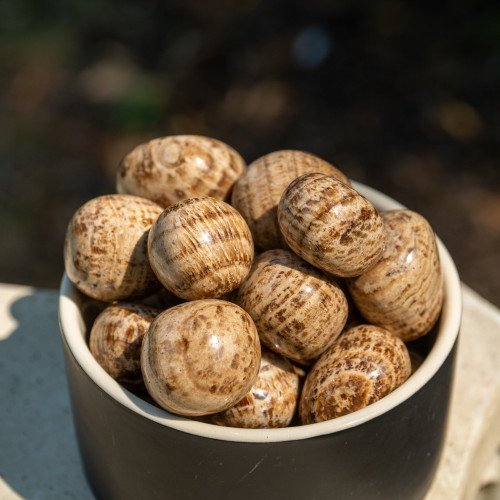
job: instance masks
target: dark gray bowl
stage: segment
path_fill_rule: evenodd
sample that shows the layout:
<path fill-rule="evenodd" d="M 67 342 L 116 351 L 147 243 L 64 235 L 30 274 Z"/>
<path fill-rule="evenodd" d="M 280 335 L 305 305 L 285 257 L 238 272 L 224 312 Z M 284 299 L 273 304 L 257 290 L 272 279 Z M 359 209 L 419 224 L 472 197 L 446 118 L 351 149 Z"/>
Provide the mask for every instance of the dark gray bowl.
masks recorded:
<path fill-rule="evenodd" d="M 108 499 L 255 499 L 259 498 L 286 499 L 415 499 L 424 497 L 435 472 L 443 443 L 461 313 L 461 291 L 457 271 L 445 247 L 438 241 L 445 288 L 445 304 L 438 324 L 432 332 L 413 346 L 425 356 L 423 364 L 403 385 L 381 400 L 359 411 L 327 422 L 283 429 L 257 430 L 220 427 L 172 415 L 146 402 L 123 388 L 104 372 L 89 352 L 86 342 L 85 310 L 89 303 L 64 275 L 60 293 L 60 322 L 73 411 L 79 445 L 87 477 L 97 497 Z M 401 208 L 400 204 L 382 194 L 355 182 L 353 186 L 382 210 Z"/>

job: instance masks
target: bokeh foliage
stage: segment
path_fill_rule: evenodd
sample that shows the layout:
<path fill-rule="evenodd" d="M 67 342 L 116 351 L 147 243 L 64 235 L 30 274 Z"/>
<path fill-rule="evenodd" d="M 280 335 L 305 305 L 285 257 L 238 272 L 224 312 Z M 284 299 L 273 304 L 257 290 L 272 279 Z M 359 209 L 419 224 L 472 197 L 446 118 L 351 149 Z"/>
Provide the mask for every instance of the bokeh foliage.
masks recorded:
<path fill-rule="evenodd" d="M 264 2 L 259 0 L 155 1 L 66 0 L 52 1 L 3 0 L 0 4 L 0 215 L 3 239 L 0 249 L 0 280 L 56 287 L 62 270 L 61 248 L 65 227 L 73 211 L 88 198 L 113 190 L 114 168 L 121 157 L 139 142 L 165 134 L 194 133 L 210 135 L 230 143 L 249 161 L 279 148 L 300 148 L 316 153 L 343 169 L 348 175 L 384 191 L 425 215 L 450 249 L 465 281 L 500 305 L 500 186 L 498 161 L 500 138 L 500 3 L 457 0 L 439 2 L 357 1 Z"/>

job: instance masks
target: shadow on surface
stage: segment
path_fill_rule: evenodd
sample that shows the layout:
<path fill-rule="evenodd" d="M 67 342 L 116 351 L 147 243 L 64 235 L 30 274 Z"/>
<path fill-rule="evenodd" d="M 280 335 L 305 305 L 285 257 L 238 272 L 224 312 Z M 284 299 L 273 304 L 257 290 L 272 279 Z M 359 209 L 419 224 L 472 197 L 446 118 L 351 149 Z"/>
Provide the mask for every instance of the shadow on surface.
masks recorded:
<path fill-rule="evenodd" d="M 93 498 L 82 472 L 73 426 L 57 319 L 57 291 L 37 290 L 33 294 L 19 298 L 10 305 L 10 313 L 18 324 L 9 336 L 0 342 L 0 370 L 2 374 L 2 383 L 0 387 L 0 423 L 0 473 L 2 478 L 13 491 L 24 498 L 48 499 L 71 498 L 85 500 Z"/>

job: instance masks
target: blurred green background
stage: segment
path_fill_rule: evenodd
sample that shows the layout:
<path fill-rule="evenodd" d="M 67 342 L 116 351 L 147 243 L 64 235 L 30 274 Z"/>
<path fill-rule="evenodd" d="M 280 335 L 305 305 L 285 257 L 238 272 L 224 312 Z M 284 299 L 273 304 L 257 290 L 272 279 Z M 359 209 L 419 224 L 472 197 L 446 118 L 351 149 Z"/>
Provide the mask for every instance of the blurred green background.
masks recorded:
<path fill-rule="evenodd" d="M 351 177 L 383 191 L 427 217 L 455 258 L 463 281 L 500 306 L 500 2 L 447 1 L 425 2 L 311 0 L 302 2 L 267 2 L 256 0 L 160 1 L 48 0 L 2 0 L 0 8 L 0 281 L 57 287 L 63 270 L 62 245 L 66 225 L 74 210 L 91 197 L 113 191 L 115 169 L 120 158 L 141 141 L 168 134 L 193 133 L 216 137 L 235 147 L 249 163 L 264 153 L 283 148 L 304 149 L 326 158 Z"/>

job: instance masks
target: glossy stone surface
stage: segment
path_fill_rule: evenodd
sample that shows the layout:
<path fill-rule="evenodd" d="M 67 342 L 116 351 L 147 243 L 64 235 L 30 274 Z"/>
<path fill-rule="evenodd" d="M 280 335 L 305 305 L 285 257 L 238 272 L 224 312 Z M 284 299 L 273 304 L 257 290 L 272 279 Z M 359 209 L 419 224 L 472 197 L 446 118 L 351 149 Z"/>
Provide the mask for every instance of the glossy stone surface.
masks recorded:
<path fill-rule="evenodd" d="M 348 308 L 346 297 L 333 278 L 327 276 L 288 250 L 276 249 L 262 253 L 255 261 L 250 273 L 239 289 L 236 302 L 248 312 L 256 324 L 262 343 L 271 349 L 297 362 L 305 363 L 315 359 L 333 343 L 342 330 L 347 318 Z"/>
<path fill-rule="evenodd" d="M 151 265 L 158 278 L 167 289 L 179 297 L 189 300 L 208 298 L 217 298 L 237 288 L 249 272 L 252 262 L 254 253 L 251 233 L 242 216 L 231 206 L 221 201 L 207 197 L 185 200 L 169 207 L 160 216 L 149 233 L 148 250 Z"/>
<path fill-rule="evenodd" d="M 235 150 L 223 142 L 208 137 L 193 135 L 178 135 L 154 139 L 133 149 L 121 162 L 117 172 L 116 183 L 118 192 L 138 195 L 152 200 L 164 207 L 188 198 L 207 195 L 218 199 L 225 199 L 235 182 L 245 169 L 245 162 Z"/>
<path fill-rule="evenodd" d="M 342 172 L 329 163 L 314 155 L 301 151 L 287 150 L 273 152 L 261 157 L 251 163 L 246 171 L 238 180 L 233 188 L 231 203 L 243 216 L 251 229 L 256 248 L 262 251 L 277 248 L 286 248 L 286 243 L 281 234 L 277 221 L 277 207 L 282 193 L 293 180 L 306 173 L 319 172 L 335 177 L 348 184 L 349 180 Z"/>
<path fill-rule="evenodd" d="M 237 305 L 222 300 L 202 300 L 184 303 L 161 313 L 153 322 L 144 339 L 141 357 L 141 367 L 148 392 L 159 405 L 171 412 L 188 416 L 201 416 L 222 411 L 232 406 L 242 399 L 255 382 L 259 369 L 261 355 L 260 344 L 256 328 L 250 316 Z"/>
<path fill-rule="evenodd" d="M 379 262 L 371 269 L 362 275 L 348 281 L 348 287 L 352 298 L 360 311 L 367 321 L 387 329 L 405 341 L 413 340 L 428 333 L 438 318 L 443 302 L 443 289 L 442 278 L 434 233 L 425 218 L 411 210 L 394 210 L 382 213 L 382 218 L 386 227 L 386 247 Z"/>
<path fill-rule="evenodd" d="M 215 414 L 210 418 L 210 422 L 219 425 L 246 428 L 276 428 L 288 426 L 294 417 L 298 403 L 300 383 L 299 369 L 295 368 L 287 359 L 267 349 L 263 348 L 259 372 L 256 381 L 248 393 L 235 405 L 223 412 Z"/>
<path fill-rule="evenodd" d="M 278 208 L 278 220 L 283 236 L 292 250 L 305 260 L 327 272 L 342 277 L 356 276 L 363 273 L 375 264 L 382 253 L 384 242 L 384 229 L 382 221 L 373 205 L 356 191 L 333 177 L 317 173 L 303 175 L 292 182 L 282 195 Z"/>
<path fill-rule="evenodd" d="M 322 355 L 307 376 L 302 393 L 299 410 L 302 424 L 308 424 L 333 419 L 360 409 L 379 400 L 391 392 L 405 381 L 411 373 L 411 364 L 408 350 L 403 342 L 386 330 L 370 325 L 359 325 L 344 332 L 336 343 Z"/>
<path fill-rule="evenodd" d="M 148 231 L 162 211 L 161 207 L 151 201 L 136 196 L 115 194 L 102 196 L 89 201 L 77 210 L 69 223 L 66 234 L 64 249 L 64 261 L 67 274 L 80 291 L 93 298 L 108 302 L 144 295 L 152 292 L 160 286 L 149 264 L 147 254 L 147 241 Z"/>
<path fill-rule="evenodd" d="M 131 388 L 143 386 L 143 382 L 140 364 L 140 357 L 142 342 L 144 336 L 154 318 L 159 314 L 160 310 L 142 305 L 131 303 L 117 303 L 109 306 L 96 318 L 90 333 L 89 346 L 91 353 L 104 370 L 117 381 Z"/>

